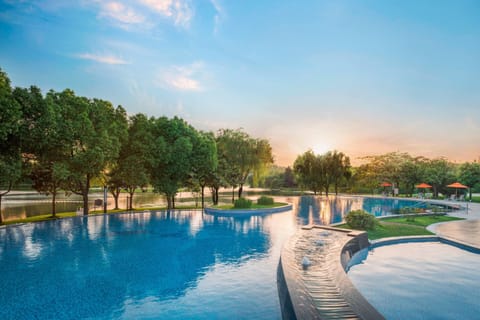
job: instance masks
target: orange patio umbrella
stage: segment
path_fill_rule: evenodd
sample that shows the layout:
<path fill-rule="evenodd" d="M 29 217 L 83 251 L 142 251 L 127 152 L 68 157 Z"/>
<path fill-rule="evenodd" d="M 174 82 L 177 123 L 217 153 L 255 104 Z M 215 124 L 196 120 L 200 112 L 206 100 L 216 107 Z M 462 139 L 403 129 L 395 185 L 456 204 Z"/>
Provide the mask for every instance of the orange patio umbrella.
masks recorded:
<path fill-rule="evenodd" d="M 462 184 L 458 182 L 454 182 L 456 183 L 453 183 L 449 185 L 446 186 L 450 188 L 455 188 L 456 194 L 456 198 L 458 195 L 458 189 L 468 189 L 469 187 Z"/>
<path fill-rule="evenodd" d="M 422 183 L 420 184 L 415 186 L 416 188 L 421 189 L 425 189 L 432 188 L 432 186 L 428 184 L 424 183 Z"/>
<path fill-rule="evenodd" d="M 391 187 L 392 185 L 392 184 L 388 182 L 384 182 L 379 186 L 384 187 Z"/>

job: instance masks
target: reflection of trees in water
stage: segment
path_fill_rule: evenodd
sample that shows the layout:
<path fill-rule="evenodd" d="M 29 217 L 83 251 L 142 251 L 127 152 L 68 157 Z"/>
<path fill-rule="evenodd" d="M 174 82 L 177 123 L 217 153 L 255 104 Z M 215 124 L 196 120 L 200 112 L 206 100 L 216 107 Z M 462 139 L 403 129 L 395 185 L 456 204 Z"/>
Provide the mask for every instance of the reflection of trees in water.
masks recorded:
<path fill-rule="evenodd" d="M 327 225 L 333 223 L 341 222 L 346 214 L 351 211 L 362 206 L 358 203 L 361 199 L 337 197 L 305 196 L 301 196 L 298 202 L 297 211 L 297 221 L 300 225 L 313 224 Z"/>
<path fill-rule="evenodd" d="M 268 236 L 263 227 L 265 217 L 232 218 L 203 215 L 199 212 L 159 212 L 153 213 L 110 215 L 85 218 L 76 218 L 0 229 L 0 274 L 2 278 L 0 289 L 0 302 L 10 307 L 0 309 L 0 318 L 11 318 L 13 313 L 19 318 L 30 318 L 36 314 L 46 318 L 63 318 L 108 317 L 121 314 L 125 303 L 150 298 L 163 300 L 176 298 L 185 294 L 188 289 L 196 286 L 197 281 L 213 266 L 218 263 L 241 264 L 253 257 L 267 253 L 270 245 Z"/>

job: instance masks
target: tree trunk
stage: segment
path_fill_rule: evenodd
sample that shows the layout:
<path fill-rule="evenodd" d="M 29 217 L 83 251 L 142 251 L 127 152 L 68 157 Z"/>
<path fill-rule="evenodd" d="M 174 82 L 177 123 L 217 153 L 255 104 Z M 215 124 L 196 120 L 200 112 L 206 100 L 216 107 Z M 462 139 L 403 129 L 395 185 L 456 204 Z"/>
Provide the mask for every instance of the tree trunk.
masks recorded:
<path fill-rule="evenodd" d="M 115 207 L 114 210 L 118 210 L 119 209 L 118 205 L 119 197 L 120 193 L 112 193 L 114 198 Z"/>
<path fill-rule="evenodd" d="M 133 210 L 133 204 L 134 190 L 129 192 L 130 196 L 130 201 L 129 210 Z"/>
<path fill-rule="evenodd" d="M 172 197 L 168 194 L 166 195 L 167 203 L 167 210 L 171 210 L 172 208 Z"/>
<path fill-rule="evenodd" d="M 234 190 L 236 188 L 232 187 L 232 204 L 234 204 L 234 197 L 235 193 Z"/>
<path fill-rule="evenodd" d="M 175 195 L 173 195 L 171 196 L 172 200 L 171 201 L 172 205 L 172 209 L 175 209 Z"/>
<path fill-rule="evenodd" d="M 329 185 L 326 185 L 325 188 L 326 195 L 328 198 L 329 192 Z"/>
<path fill-rule="evenodd" d="M 215 205 L 218 205 L 219 201 L 219 188 L 215 188 Z"/>
<path fill-rule="evenodd" d="M 55 218 L 56 218 L 56 196 L 57 192 L 55 189 L 54 192 L 52 194 L 52 217 Z"/>
<path fill-rule="evenodd" d="M 335 195 L 338 195 L 338 183 L 335 183 L 334 187 L 335 185 Z"/>
<path fill-rule="evenodd" d="M 243 184 L 240 184 L 238 192 L 238 198 L 241 198 L 243 191 Z"/>
<path fill-rule="evenodd" d="M 204 190 L 205 186 L 203 184 L 201 187 L 201 204 L 203 210 L 204 207 Z"/>
<path fill-rule="evenodd" d="M 0 225 L 3 224 L 3 217 L 1 207 L 1 205 L 3 194 L 0 194 Z"/>
<path fill-rule="evenodd" d="M 212 201 L 215 206 L 215 187 L 210 187 Z"/>
<path fill-rule="evenodd" d="M 88 215 L 89 208 L 88 199 L 88 190 L 85 194 L 85 191 L 82 195 L 83 201 L 83 215 L 86 216 Z"/>

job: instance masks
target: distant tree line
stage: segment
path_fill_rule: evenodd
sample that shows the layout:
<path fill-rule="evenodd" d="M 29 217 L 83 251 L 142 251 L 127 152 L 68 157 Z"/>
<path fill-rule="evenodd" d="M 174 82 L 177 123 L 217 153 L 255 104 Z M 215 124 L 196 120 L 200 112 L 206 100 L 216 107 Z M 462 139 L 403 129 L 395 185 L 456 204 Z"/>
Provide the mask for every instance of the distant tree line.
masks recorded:
<path fill-rule="evenodd" d="M 238 197 L 242 196 L 243 188 L 249 176 L 260 177 L 273 161 L 272 150 L 267 140 L 253 138 L 242 130 L 222 129 L 216 133 L 199 131 L 180 118 L 148 117 L 142 113 L 128 116 L 122 106 L 115 107 L 108 101 L 77 96 L 70 88 L 60 92 L 50 91 L 44 96 L 36 85 L 28 88 L 12 88 L 7 74 L 0 69 L 0 207 L 2 198 L 22 179 L 30 178 L 34 189 L 43 194 L 52 195 L 52 216 L 56 214 L 55 199 L 59 192 L 74 193 L 82 196 L 84 215 L 89 213 L 89 191 L 94 179 L 106 186 L 115 199 L 117 209 L 120 191 L 125 190 L 130 194 L 128 207 L 132 207 L 135 190 L 152 185 L 155 191 L 165 195 L 169 209 L 175 208 L 175 196 L 182 187 L 201 191 L 203 208 L 205 187 L 212 189 L 212 203 L 218 204 L 218 188 L 231 186 L 233 191 L 238 187 Z"/>
<path fill-rule="evenodd" d="M 351 191 L 363 193 L 368 192 L 372 192 L 378 188 L 382 182 L 390 182 L 403 193 L 411 196 L 415 191 L 415 185 L 424 182 L 432 186 L 432 192 L 434 197 L 438 197 L 439 193 L 446 194 L 450 194 L 456 191 L 446 186 L 452 183 L 458 181 L 469 187 L 470 195 L 470 199 L 472 190 L 480 190 L 480 164 L 477 162 L 467 162 L 460 164 L 456 164 L 442 157 L 431 159 L 421 156 L 413 156 L 407 153 L 394 152 L 385 154 L 361 158 L 365 163 L 353 169 L 353 173 L 351 185 Z"/>
<path fill-rule="evenodd" d="M 336 194 L 340 191 L 347 193 L 370 194 L 385 190 L 380 186 L 384 182 L 391 183 L 393 187 L 398 188 L 400 193 L 411 196 L 416 192 L 427 190 L 418 190 L 415 186 L 423 182 L 432 185 L 430 191 L 433 197 L 438 198 L 440 193 L 444 195 L 455 194 L 455 190 L 446 186 L 457 181 L 469 187 L 470 199 L 473 191 L 480 192 L 480 163 L 475 161 L 458 164 L 452 162 L 443 157 L 431 159 L 420 156 L 415 157 L 407 153 L 395 152 L 360 158 L 363 164 L 355 167 L 351 166 L 349 157 L 339 151 L 331 151 L 321 155 L 316 155 L 313 151 L 309 150 L 296 157 L 292 171 L 291 167 L 283 168 L 272 166 L 269 171 L 262 179 L 259 186 L 275 189 L 297 187 L 319 194 L 324 193 L 328 195 L 332 187 Z"/>

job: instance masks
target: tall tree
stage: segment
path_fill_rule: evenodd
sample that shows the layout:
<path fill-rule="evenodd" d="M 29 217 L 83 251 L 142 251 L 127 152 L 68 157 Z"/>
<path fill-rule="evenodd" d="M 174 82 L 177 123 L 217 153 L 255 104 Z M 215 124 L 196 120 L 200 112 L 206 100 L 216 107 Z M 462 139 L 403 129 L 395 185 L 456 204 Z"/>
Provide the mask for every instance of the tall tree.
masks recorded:
<path fill-rule="evenodd" d="M 65 181 L 67 174 L 63 160 L 65 159 L 64 152 L 64 146 L 60 138 L 61 134 L 58 129 L 59 117 L 59 110 L 56 110 L 50 99 L 45 99 L 38 87 L 32 86 L 29 88 L 16 88 L 13 93 L 16 100 L 21 108 L 22 114 L 22 119 L 20 122 L 20 128 L 22 140 L 21 145 L 23 157 L 31 179 L 33 184 L 32 187 L 40 193 L 47 195 L 52 195 L 52 207 L 51 212 L 53 217 L 56 217 L 56 198 L 62 185 Z"/>
<path fill-rule="evenodd" d="M 447 192 L 446 185 L 453 182 L 455 179 L 455 168 L 453 164 L 444 158 L 438 158 L 427 161 L 427 166 L 425 172 L 425 176 L 427 183 L 431 184 L 433 188 L 434 198 L 438 197 L 439 192 Z"/>
<path fill-rule="evenodd" d="M 212 178 L 212 174 L 217 169 L 218 163 L 216 143 L 214 135 L 212 133 L 198 132 L 194 141 L 192 159 L 192 174 L 191 179 L 195 181 L 200 188 L 201 196 L 201 204 L 203 209 L 205 205 L 205 196 L 204 192 L 205 188 L 211 179 Z"/>
<path fill-rule="evenodd" d="M 188 180 L 191 176 L 193 168 L 191 158 L 192 158 L 194 141 L 196 133 L 195 129 L 189 125 L 183 120 L 176 117 L 172 119 L 161 117 L 153 121 L 152 131 L 154 144 L 152 148 L 153 161 L 150 174 L 152 183 L 156 191 L 163 193 L 166 196 L 168 209 L 175 209 L 175 197 L 180 187 L 186 185 Z"/>
<path fill-rule="evenodd" d="M 150 122 L 146 116 L 142 114 L 138 114 L 130 117 L 128 125 L 128 136 L 121 140 L 121 147 L 118 158 L 112 162 L 110 171 L 107 175 L 107 185 L 115 200 L 115 207 L 118 208 L 118 199 L 122 188 L 126 190 L 129 194 L 129 200 L 127 204 L 128 209 L 133 209 L 133 197 L 137 188 L 145 187 L 149 182 L 149 168 L 151 165 L 151 158 L 152 138 Z M 126 130 L 127 124 L 128 123 L 124 122 L 123 125 Z"/>
<path fill-rule="evenodd" d="M 267 140 L 259 139 L 253 139 L 246 133 L 241 130 L 222 129 L 218 131 L 217 140 L 218 157 L 225 159 L 229 166 L 227 172 L 225 172 L 225 180 L 231 185 L 233 189 L 238 185 L 238 197 L 242 197 L 243 187 L 246 182 L 249 175 L 254 174 L 260 175 L 266 166 L 273 163 L 273 159 L 271 147 Z"/>
<path fill-rule="evenodd" d="M 65 148 L 65 168 L 68 172 L 65 188 L 74 193 L 82 196 L 84 215 L 88 215 L 89 203 L 88 198 L 91 180 L 102 172 L 107 166 L 112 161 L 117 157 L 120 147 L 120 137 L 125 136 L 126 132 L 122 130 L 123 126 L 118 124 L 119 114 L 125 114 L 124 110 L 120 107 L 116 109 L 107 101 L 76 96 L 72 90 L 67 89 L 59 93 L 51 91 L 47 95 L 56 106 L 61 113 L 61 120 L 59 124 L 59 130 L 62 134 L 61 138 Z"/>
<path fill-rule="evenodd" d="M 471 201 L 472 199 L 472 188 L 476 186 L 478 184 L 480 184 L 480 163 L 476 162 L 472 162 L 472 163 L 467 162 L 462 164 L 459 168 L 459 180 L 464 184 L 470 187 L 469 190 L 469 197 Z"/>
<path fill-rule="evenodd" d="M 312 150 L 309 150 L 303 154 L 298 156 L 294 163 L 293 169 L 296 175 L 296 179 L 300 186 L 309 190 L 313 191 L 315 195 L 323 189 L 325 184 L 325 175 L 324 168 L 321 157 L 314 154 Z"/>
<path fill-rule="evenodd" d="M 1 205 L 2 197 L 11 191 L 14 184 L 20 179 L 22 171 L 21 168 L 21 159 L 20 136 L 19 124 L 21 117 L 21 111 L 19 106 L 13 96 L 9 78 L 6 73 L 0 69 L 0 157 L 0 224 L 4 222 L 1 210 Z"/>
<path fill-rule="evenodd" d="M 343 181 L 348 180 L 351 176 L 351 169 L 350 160 L 348 156 L 341 152 L 335 150 L 333 151 L 327 152 L 325 156 L 326 166 L 327 167 L 326 172 L 328 178 L 327 181 L 333 183 L 336 195 L 338 195 L 338 190 L 339 184 Z M 326 192 L 328 196 L 328 187 L 326 187 Z"/>

